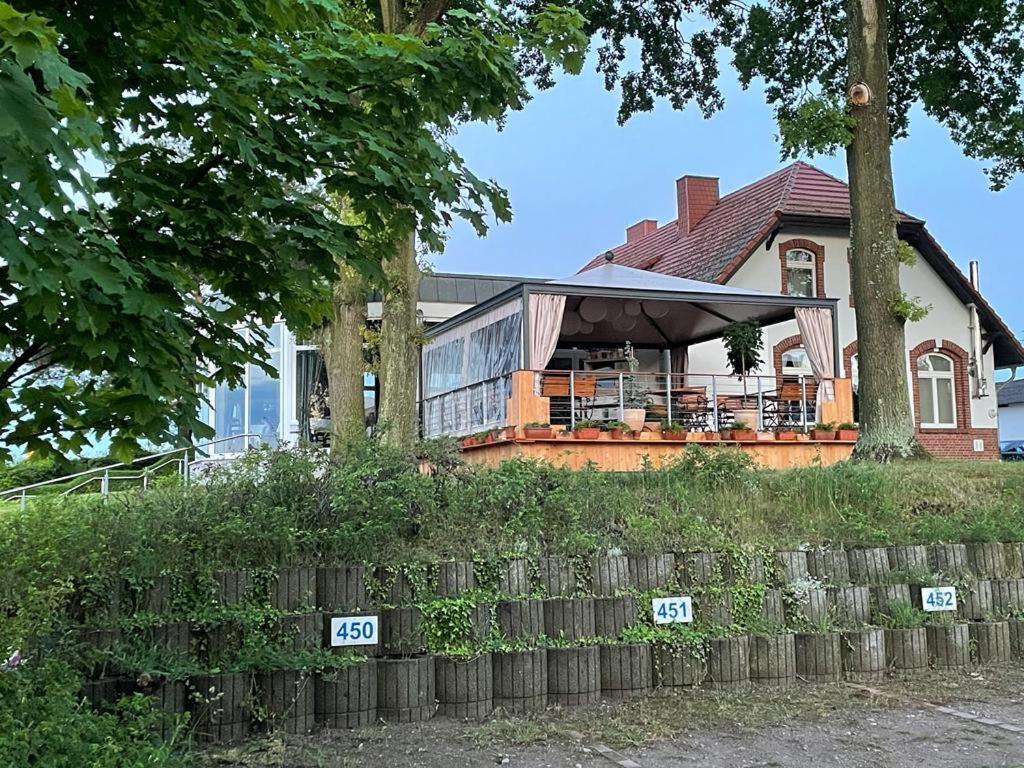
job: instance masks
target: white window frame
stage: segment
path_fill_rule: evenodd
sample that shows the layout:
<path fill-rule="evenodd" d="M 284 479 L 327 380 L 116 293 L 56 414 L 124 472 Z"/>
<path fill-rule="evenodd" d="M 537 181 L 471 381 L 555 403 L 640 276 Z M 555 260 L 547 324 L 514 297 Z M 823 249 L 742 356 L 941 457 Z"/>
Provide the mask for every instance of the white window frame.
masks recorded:
<path fill-rule="evenodd" d="M 952 422 L 925 422 L 922 414 L 919 425 L 923 429 L 955 429 L 958 425 L 958 420 L 956 397 L 956 361 L 947 355 L 937 352 L 929 352 L 919 357 L 915 365 L 918 382 L 925 380 L 929 382 L 934 416 L 937 420 L 939 413 L 938 380 L 948 380 L 950 384 L 950 393 Z M 938 357 L 947 361 L 951 368 L 947 371 L 936 371 L 930 368 L 922 371 L 919 366 L 924 361 L 932 357 Z M 919 410 L 923 415 L 923 393 L 918 385 Z"/>
<path fill-rule="evenodd" d="M 800 296 L 796 294 L 789 293 L 789 271 L 798 269 L 802 270 L 806 270 L 810 272 L 810 294 L 806 298 L 812 298 L 816 297 L 816 284 L 817 270 L 816 255 L 812 252 L 803 248 L 793 248 L 786 251 L 786 274 L 785 276 L 786 284 L 785 288 L 788 295 Z M 806 256 L 808 260 L 794 260 L 792 254 L 801 254 Z"/>
<path fill-rule="evenodd" d="M 783 375 L 794 375 L 813 376 L 813 371 L 810 366 L 809 357 L 805 346 L 801 344 L 790 348 L 782 352 L 780 356 L 780 373 Z M 804 358 L 807 362 L 807 367 L 803 368 L 787 367 L 785 361 L 787 355 L 797 351 L 802 351 L 804 354 Z"/>

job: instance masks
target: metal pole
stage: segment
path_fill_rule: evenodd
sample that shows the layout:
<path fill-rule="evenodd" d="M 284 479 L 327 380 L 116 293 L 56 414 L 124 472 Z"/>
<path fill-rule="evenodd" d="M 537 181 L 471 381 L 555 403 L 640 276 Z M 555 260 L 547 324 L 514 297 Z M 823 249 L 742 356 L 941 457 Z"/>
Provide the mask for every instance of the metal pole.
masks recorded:
<path fill-rule="evenodd" d="M 148 488 L 148 481 L 149 473 L 148 469 L 143 471 L 142 480 L 142 485 L 144 491 Z"/>
<path fill-rule="evenodd" d="M 109 470 L 105 470 L 104 473 L 101 484 L 101 496 L 106 497 L 109 492 Z"/>
<path fill-rule="evenodd" d="M 806 379 L 804 375 L 800 375 L 801 393 L 801 420 L 803 431 L 807 432 L 807 406 L 806 393 Z"/>
<path fill-rule="evenodd" d="M 618 375 L 619 403 L 619 420 L 624 421 L 624 382 L 623 373 L 620 371 Z"/>
<path fill-rule="evenodd" d="M 20 505 L 20 508 L 23 512 L 26 508 L 27 500 L 27 491 L 22 489 Z"/>
<path fill-rule="evenodd" d="M 757 431 L 763 431 L 763 403 L 762 382 L 760 374 L 757 378 L 757 426 Z"/>
<path fill-rule="evenodd" d="M 717 401 L 717 376 L 713 375 L 711 377 L 712 405 L 712 415 L 714 431 L 719 431 L 719 417 Z"/>
<path fill-rule="evenodd" d="M 575 388 L 574 369 L 570 369 L 569 390 L 570 401 L 569 405 L 570 411 L 570 428 L 575 430 Z"/>
<path fill-rule="evenodd" d="M 671 386 L 671 373 L 666 373 L 666 388 L 667 416 L 667 420 L 670 424 L 672 421 L 672 409 Z"/>

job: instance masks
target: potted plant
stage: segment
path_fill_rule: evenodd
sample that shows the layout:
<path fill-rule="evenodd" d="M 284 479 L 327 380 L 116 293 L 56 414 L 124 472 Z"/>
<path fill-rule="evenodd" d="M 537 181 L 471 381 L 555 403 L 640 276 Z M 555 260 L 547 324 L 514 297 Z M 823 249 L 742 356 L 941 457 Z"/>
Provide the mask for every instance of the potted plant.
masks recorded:
<path fill-rule="evenodd" d="M 736 421 L 731 432 L 732 439 L 742 442 L 753 441 L 757 440 L 757 434 L 746 422 L 740 421 Z"/>
<path fill-rule="evenodd" d="M 781 426 L 776 429 L 776 439 L 780 441 L 797 441 L 797 433 L 795 429 L 790 426 Z"/>
<path fill-rule="evenodd" d="M 836 439 L 836 431 L 835 424 L 831 422 L 819 422 L 814 424 L 811 433 L 814 440 L 823 441 L 831 441 Z"/>
<path fill-rule="evenodd" d="M 747 403 L 748 392 L 746 378 L 749 371 L 754 370 L 762 365 L 761 355 L 763 351 L 763 334 L 759 324 L 755 321 L 737 321 L 728 325 L 723 331 L 722 339 L 726 350 L 727 360 L 733 374 L 741 379 L 743 386 L 743 404 L 751 407 L 738 409 L 737 414 L 757 419 L 757 405 Z"/>
<path fill-rule="evenodd" d="M 685 427 L 668 419 L 661 421 L 661 435 L 662 439 L 671 440 L 686 440 L 687 431 Z"/>
<path fill-rule="evenodd" d="M 630 341 L 625 341 L 624 358 L 628 367 L 628 374 L 623 377 L 623 406 L 622 421 L 629 426 L 632 432 L 639 433 L 643 428 L 646 418 L 646 411 L 651 401 L 649 394 L 643 385 L 638 374 L 639 364 Z"/>
<path fill-rule="evenodd" d="M 514 440 L 516 436 L 516 428 L 513 426 L 507 426 L 500 430 L 499 434 L 503 439 L 508 440 Z"/>
<path fill-rule="evenodd" d="M 837 428 L 837 439 L 847 441 L 856 441 L 858 438 L 859 430 L 856 424 L 848 422 L 844 422 L 839 424 Z"/>
<path fill-rule="evenodd" d="M 477 437 L 474 435 L 466 435 L 461 440 L 461 447 L 471 447 L 477 445 L 478 443 Z"/>
<path fill-rule="evenodd" d="M 610 438 L 616 440 L 621 440 L 631 435 L 633 431 L 631 427 L 625 422 L 617 420 L 613 420 L 606 423 L 606 427 L 609 432 Z"/>
<path fill-rule="evenodd" d="M 573 430 L 574 438 L 579 439 L 592 440 L 599 439 L 601 431 L 601 423 L 591 420 L 585 419 L 576 421 Z"/>
<path fill-rule="evenodd" d="M 549 423 L 531 422 L 524 425 L 524 437 L 528 439 L 552 439 L 552 429 Z"/>
<path fill-rule="evenodd" d="M 495 436 L 492 430 L 483 431 L 476 434 L 476 437 L 479 443 L 485 443 L 489 444 L 495 442 Z"/>

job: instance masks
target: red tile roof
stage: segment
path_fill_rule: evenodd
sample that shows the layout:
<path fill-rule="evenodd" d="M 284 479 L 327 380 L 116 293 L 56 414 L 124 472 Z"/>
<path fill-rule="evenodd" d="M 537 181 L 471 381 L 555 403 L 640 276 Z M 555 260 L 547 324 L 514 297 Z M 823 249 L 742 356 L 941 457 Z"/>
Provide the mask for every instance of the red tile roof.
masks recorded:
<path fill-rule="evenodd" d="M 848 185 L 842 181 L 804 162 L 797 162 L 722 197 L 706 216 L 685 236 L 675 219 L 633 242 L 614 247 L 615 263 L 687 278 L 715 282 L 724 282 L 771 230 L 781 215 L 799 215 L 835 219 L 848 219 L 850 215 Z M 602 263 L 602 253 L 586 264 L 584 270 Z M 904 221 L 917 221 L 912 217 L 901 214 Z"/>

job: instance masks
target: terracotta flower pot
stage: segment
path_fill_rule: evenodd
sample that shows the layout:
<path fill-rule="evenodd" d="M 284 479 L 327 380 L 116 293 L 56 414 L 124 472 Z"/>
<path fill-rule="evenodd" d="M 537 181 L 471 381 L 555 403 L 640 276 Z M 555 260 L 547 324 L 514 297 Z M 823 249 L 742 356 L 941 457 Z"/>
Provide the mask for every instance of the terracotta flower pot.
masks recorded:
<path fill-rule="evenodd" d="M 775 441 L 776 437 L 775 433 L 771 432 L 764 432 L 760 431 L 756 433 L 756 440 L 764 442 L 771 441 Z"/>
<path fill-rule="evenodd" d="M 811 434 L 814 440 L 821 441 L 831 441 L 836 439 L 836 431 L 820 430 L 814 429 Z"/>
<path fill-rule="evenodd" d="M 661 433 L 662 439 L 667 440 L 677 440 L 681 441 L 686 439 L 687 433 L 680 431 L 662 431 Z"/>
<path fill-rule="evenodd" d="M 469 447 L 477 445 L 478 441 L 476 437 L 470 436 L 462 439 L 461 443 L 463 447 Z"/>
<path fill-rule="evenodd" d="M 495 442 L 496 440 L 495 436 L 493 432 L 488 432 L 484 439 L 484 442 L 490 444 Z"/>
<path fill-rule="evenodd" d="M 524 427 L 524 437 L 528 439 L 550 439 L 552 436 L 552 429 L 549 427 Z"/>
<path fill-rule="evenodd" d="M 514 440 L 516 436 L 516 428 L 513 426 L 506 426 L 503 431 L 503 435 L 504 439 L 509 440 Z"/>
<path fill-rule="evenodd" d="M 858 438 L 859 431 L 854 429 L 853 430 L 847 429 L 841 429 L 837 431 L 837 439 L 845 441 L 856 441 Z"/>
<path fill-rule="evenodd" d="M 797 438 L 797 433 L 794 431 L 780 431 L 776 433 L 776 439 L 780 441 L 795 441 Z"/>
<path fill-rule="evenodd" d="M 721 440 L 734 440 L 734 434 L 733 430 L 720 430 L 719 435 Z"/>
<path fill-rule="evenodd" d="M 742 442 L 752 442 L 757 440 L 757 433 L 752 430 L 733 430 L 732 435 L 734 440 Z"/>
<path fill-rule="evenodd" d="M 596 427 L 575 428 L 574 433 L 576 439 L 589 440 L 595 440 L 600 438 L 601 430 Z"/>
<path fill-rule="evenodd" d="M 685 435 L 685 440 L 688 442 L 703 442 L 705 438 L 704 432 L 687 432 Z"/>
<path fill-rule="evenodd" d="M 722 438 L 718 432 L 707 432 L 703 434 L 703 440 L 710 442 L 719 442 Z"/>
<path fill-rule="evenodd" d="M 621 428 L 614 428 L 610 430 L 610 435 L 611 439 L 618 440 L 624 439 L 626 432 Z"/>

